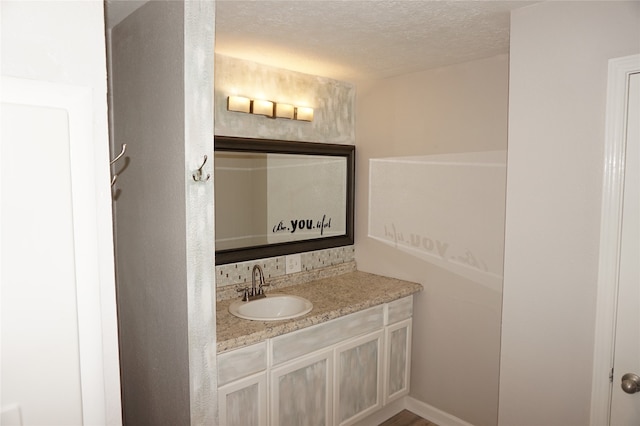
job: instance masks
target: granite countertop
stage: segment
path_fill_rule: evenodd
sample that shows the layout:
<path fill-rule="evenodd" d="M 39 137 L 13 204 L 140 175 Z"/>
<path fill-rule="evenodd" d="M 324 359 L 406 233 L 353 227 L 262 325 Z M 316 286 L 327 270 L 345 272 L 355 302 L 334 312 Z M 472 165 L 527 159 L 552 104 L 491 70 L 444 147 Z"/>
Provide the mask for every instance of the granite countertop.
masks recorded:
<path fill-rule="evenodd" d="M 255 321 L 238 318 L 229 313 L 228 307 L 236 299 L 217 301 L 217 353 L 260 342 L 273 337 L 321 323 L 416 293 L 424 289 L 420 284 L 359 271 L 355 271 L 332 277 L 321 279 L 273 291 L 273 293 L 284 293 L 303 297 L 313 302 L 313 310 L 306 315 L 293 319 L 277 321 Z"/>

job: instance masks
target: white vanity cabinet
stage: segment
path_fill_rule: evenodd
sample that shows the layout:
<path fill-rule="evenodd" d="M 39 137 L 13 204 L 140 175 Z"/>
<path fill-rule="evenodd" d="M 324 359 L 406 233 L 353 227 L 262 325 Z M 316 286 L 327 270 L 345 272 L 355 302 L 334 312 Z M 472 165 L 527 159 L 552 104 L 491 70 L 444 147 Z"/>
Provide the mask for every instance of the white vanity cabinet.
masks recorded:
<path fill-rule="evenodd" d="M 372 363 L 372 365 L 360 366 L 360 370 L 374 375 L 373 388 L 366 391 L 375 394 L 376 403 L 381 403 L 380 371 L 379 355 L 366 357 L 365 352 L 371 350 L 367 342 L 372 339 L 376 341 L 376 353 L 381 354 L 382 331 L 384 326 L 384 305 L 380 305 L 307 328 L 270 339 L 273 368 L 270 397 L 271 425 L 337 425 L 338 413 L 348 413 L 350 418 L 356 419 L 358 413 L 342 404 L 343 401 L 349 401 L 350 406 L 360 410 L 360 395 L 349 394 L 347 399 L 338 398 L 340 386 L 344 389 L 342 395 L 346 398 L 347 390 L 362 393 L 364 389 L 362 380 L 356 381 L 345 363 L 356 362 Z M 302 402 L 297 400 L 291 401 L 291 395 L 301 398 L 309 398 L 315 401 L 323 401 L 316 406 L 318 413 L 311 419 Z M 292 375 L 295 371 L 297 380 L 285 382 L 293 388 L 283 397 L 284 386 L 275 381 L 283 379 L 282 371 Z M 321 422 L 319 413 L 320 409 L 326 410 Z M 321 373 L 325 374 L 326 380 L 322 382 L 319 377 Z M 282 409 L 285 405 L 289 409 L 284 416 Z M 312 387 L 310 383 L 320 383 L 319 387 Z M 376 333 L 376 338 L 367 338 L 372 333 Z M 322 359 L 321 366 L 316 363 L 316 359 Z M 314 369 L 310 370 L 312 364 Z"/>
<path fill-rule="evenodd" d="M 370 415 L 387 403 L 407 394 L 409 389 L 412 295 L 389 303 L 373 307 L 310 327 L 275 337 L 261 343 L 219 354 L 218 359 L 220 424 L 224 426 L 279 426 L 283 425 L 320 426 L 348 426 Z"/>
<path fill-rule="evenodd" d="M 217 355 L 218 373 L 218 403 L 220 424 L 226 426 L 255 426 L 267 424 L 267 341 Z"/>

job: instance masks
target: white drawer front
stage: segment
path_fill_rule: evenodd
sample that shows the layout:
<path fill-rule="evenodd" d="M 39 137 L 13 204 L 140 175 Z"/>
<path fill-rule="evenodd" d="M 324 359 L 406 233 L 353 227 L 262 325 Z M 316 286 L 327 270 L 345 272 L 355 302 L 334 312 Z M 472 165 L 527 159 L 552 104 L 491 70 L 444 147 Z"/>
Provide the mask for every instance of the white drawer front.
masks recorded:
<path fill-rule="evenodd" d="M 218 372 L 218 385 L 221 386 L 243 377 L 265 370 L 267 367 L 267 342 L 260 343 L 219 354 L 217 358 Z"/>
<path fill-rule="evenodd" d="M 384 313 L 383 305 L 380 305 L 308 328 L 277 337 L 272 340 L 273 360 L 273 365 L 277 365 L 300 356 L 322 349 L 349 338 L 377 330 L 383 327 Z"/>
<path fill-rule="evenodd" d="M 408 296 L 401 299 L 396 300 L 388 304 L 388 315 L 386 325 L 394 324 L 395 323 L 412 317 L 413 300 L 413 296 Z"/>

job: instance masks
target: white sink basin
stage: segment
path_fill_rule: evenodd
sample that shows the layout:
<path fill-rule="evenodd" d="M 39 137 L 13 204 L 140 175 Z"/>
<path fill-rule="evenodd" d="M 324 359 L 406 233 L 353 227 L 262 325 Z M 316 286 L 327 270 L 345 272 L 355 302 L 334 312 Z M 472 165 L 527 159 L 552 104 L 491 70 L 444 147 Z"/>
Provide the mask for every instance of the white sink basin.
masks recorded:
<path fill-rule="evenodd" d="M 265 298 L 244 302 L 238 300 L 231 303 L 229 307 L 229 312 L 233 315 L 245 319 L 263 321 L 281 320 L 295 318 L 306 314 L 312 310 L 313 306 L 311 302 L 304 298 L 292 295 L 278 294 L 268 294 Z"/>

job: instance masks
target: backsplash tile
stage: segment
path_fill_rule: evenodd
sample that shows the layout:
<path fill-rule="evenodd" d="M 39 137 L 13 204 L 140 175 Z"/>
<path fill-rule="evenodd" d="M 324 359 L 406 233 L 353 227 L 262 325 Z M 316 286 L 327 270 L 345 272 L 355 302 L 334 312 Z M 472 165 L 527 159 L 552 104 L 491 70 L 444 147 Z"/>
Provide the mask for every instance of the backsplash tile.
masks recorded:
<path fill-rule="evenodd" d="M 304 253 L 301 254 L 302 271 L 310 271 L 316 269 L 340 264 L 353 261 L 355 256 L 354 245 L 341 247 Z"/>
<path fill-rule="evenodd" d="M 216 275 L 217 299 L 222 300 L 236 296 L 235 289 L 239 284 L 251 285 L 251 273 L 255 264 L 259 264 L 263 270 L 265 279 L 275 287 L 283 287 L 287 285 L 286 281 L 291 281 L 291 283 L 304 282 L 317 276 L 320 271 L 326 268 L 335 269 L 336 273 L 341 273 L 343 268 L 334 268 L 341 265 L 346 267 L 345 271 L 350 271 L 355 268 L 354 264 L 355 254 L 354 245 L 303 253 L 301 253 L 302 272 L 286 275 L 285 269 L 286 261 L 284 256 L 269 258 L 216 266 Z"/>
<path fill-rule="evenodd" d="M 254 264 L 258 264 L 262 267 L 265 279 L 285 275 L 285 256 L 277 256 L 279 257 L 268 258 L 230 264 L 216 266 L 216 287 L 245 283 L 251 284 L 251 275 Z"/>

